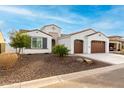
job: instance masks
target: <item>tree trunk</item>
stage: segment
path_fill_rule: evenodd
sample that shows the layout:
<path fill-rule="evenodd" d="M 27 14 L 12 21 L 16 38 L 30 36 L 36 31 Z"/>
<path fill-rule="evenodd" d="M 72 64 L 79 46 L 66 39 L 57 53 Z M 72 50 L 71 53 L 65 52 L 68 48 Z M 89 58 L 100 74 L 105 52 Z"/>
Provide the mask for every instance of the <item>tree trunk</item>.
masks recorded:
<path fill-rule="evenodd" d="M 16 49 L 16 54 L 17 52 L 17 47 Z"/>
<path fill-rule="evenodd" d="M 18 51 L 19 55 L 21 52 L 21 48 L 19 48 L 19 53 Z"/>

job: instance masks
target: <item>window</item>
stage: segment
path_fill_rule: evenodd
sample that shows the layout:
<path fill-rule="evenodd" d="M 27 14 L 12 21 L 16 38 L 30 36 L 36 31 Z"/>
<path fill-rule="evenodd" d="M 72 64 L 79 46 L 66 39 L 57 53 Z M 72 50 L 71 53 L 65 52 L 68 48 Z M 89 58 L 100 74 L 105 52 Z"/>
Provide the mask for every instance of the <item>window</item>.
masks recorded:
<path fill-rule="evenodd" d="M 37 37 L 32 37 L 31 41 L 32 39 L 31 48 L 35 48 L 40 49 L 40 48 L 45 49 L 47 49 L 47 38 Z"/>
<path fill-rule="evenodd" d="M 32 40 L 31 48 L 42 48 L 42 38 L 40 37 L 33 37 Z"/>

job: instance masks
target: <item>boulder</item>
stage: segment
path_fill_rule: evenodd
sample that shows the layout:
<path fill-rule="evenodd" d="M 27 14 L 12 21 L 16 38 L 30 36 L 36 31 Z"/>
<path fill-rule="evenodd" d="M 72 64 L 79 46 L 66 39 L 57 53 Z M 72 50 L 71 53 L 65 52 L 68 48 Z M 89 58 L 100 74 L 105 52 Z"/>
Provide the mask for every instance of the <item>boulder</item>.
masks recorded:
<path fill-rule="evenodd" d="M 79 62 L 84 62 L 84 59 L 82 58 L 77 58 L 76 61 Z"/>
<path fill-rule="evenodd" d="M 92 64 L 94 62 L 92 60 L 85 58 L 84 61 L 85 62 L 89 64 Z"/>

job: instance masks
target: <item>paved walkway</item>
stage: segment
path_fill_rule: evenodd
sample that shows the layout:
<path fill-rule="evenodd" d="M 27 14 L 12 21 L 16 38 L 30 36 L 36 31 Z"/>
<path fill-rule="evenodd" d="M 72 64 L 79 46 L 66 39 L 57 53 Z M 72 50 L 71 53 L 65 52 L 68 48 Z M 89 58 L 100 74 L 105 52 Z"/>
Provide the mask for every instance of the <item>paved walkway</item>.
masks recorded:
<path fill-rule="evenodd" d="M 104 62 L 112 64 L 119 64 L 124 63 L 124 55 L 117 54 L 107 53 L 100 53 L 96 54 L 75 54 L 77 55 L 85 57 L 91 59 Z"/>

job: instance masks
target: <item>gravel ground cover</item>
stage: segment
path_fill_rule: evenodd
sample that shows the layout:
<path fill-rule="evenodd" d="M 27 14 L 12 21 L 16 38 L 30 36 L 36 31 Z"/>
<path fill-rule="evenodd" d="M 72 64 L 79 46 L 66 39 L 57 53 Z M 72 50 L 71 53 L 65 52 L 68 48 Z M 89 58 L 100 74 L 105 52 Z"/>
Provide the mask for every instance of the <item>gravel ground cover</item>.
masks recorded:
<path fill-rule="evenodd" d="M 84 62 L 79 62 L 77 59 L 82 57 L 76 56 L 69 56 L 62 58 L 60 58 L 52 54 L 33 54 L 31 55 L 23 55 L 21 61 L 16 63 L 16 65 L 10 69 L 6 70 L 0 70 L 0 85 L 3 85 L 15 83 L 27 81 L 36 79 L 48 77 L 58 75 L 70 73 L 80 71 L 91 69 L 102 67 L 108 66 L 112 64 L 102 63 L 104 62 L 93 61 L 93 64 L 88 64 Z"/>

